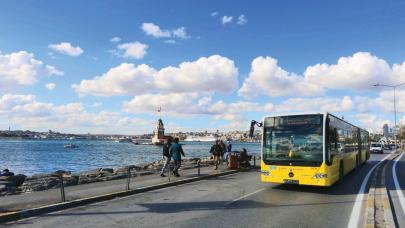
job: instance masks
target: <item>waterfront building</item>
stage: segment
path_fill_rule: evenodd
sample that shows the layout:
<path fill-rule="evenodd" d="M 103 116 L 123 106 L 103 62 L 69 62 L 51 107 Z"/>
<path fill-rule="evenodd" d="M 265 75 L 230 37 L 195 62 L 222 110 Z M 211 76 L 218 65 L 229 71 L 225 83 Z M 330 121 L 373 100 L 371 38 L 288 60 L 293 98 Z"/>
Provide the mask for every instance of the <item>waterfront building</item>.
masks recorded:
<path fill-rule="evenodd" d="M 161 145 L 165 144 L 168 140 L 172 138 L 171 136 L 166 136 L 165 134 L 165 130 L 164 125 L 160 114 L 160 118 L 158 120 L 157 125 L 153 133 L 152 140 L 152 144 L 157 145 Z M 161 115 L 161 108 L 159 108 L 158 111 Z"/>

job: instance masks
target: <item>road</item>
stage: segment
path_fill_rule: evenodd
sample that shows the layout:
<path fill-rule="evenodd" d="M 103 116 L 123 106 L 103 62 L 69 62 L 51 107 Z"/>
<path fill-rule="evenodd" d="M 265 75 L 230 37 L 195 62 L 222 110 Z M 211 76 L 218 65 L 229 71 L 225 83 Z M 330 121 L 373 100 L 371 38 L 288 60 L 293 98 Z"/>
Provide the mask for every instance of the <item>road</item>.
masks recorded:
<path fill-rule="evenodd" d="M 343 183 L 329 188 L 270 184 L 260 182 L 258 171 L 246 172 L 164 189 L 62 211 L 43 215 L 39 217 L 22 220 L 4 225 L 11 227 L 215 227 L 347 227 L 352 214 L 358 192 L 363 180 L 371 168 L 387 155 L 373 154 L 368 162 L 356 171 L 346 176 Z M 398 218 L 397 225 L 404 226 L 404 215 L 400 205 L 391 172 L 387 172 L 387 184 L 394 201 L 394 208 Z M 403 193 L 405 188 L 405 156 L 403 156 L 396 166 L 398 176 Z M 364 210 L 359 214 L 363 216 Z M 389 170 L 393 167 L 391 163 Z"/>

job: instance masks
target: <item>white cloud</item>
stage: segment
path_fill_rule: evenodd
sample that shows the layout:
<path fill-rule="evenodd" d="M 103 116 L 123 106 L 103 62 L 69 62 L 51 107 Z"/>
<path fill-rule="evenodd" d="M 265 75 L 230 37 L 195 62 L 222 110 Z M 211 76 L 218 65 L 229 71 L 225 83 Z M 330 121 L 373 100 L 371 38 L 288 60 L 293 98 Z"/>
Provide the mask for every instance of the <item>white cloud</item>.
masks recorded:
<path fill-rule="evenodd" d="M 187 39 L 191 37 L 186 34 L 186 28 L 184 27 L 183 26 L 176 29 L 170 30 L 163 30 L 157 25 L 153 23 L 143 23 L 141 27 L 141 28 L 145 33 L 147 35 L 151 36 L 155 38 L 176 38 Z"/>
<path fill-rule="evenodd" d="M 44 86 L 49 90 L 54 90 L 56 88 L 56 84 L 54 83 L 48 83 Z"/>
<path fill-rule="evenodd" d="M 250 102 L 240 101 L 228 104 L 221 100 L 213 102 L 211 96 L 200 97 L 200 94 L 196 93 L 172 93 L 168 94 L 148 94 L 136 96 L 131 100 L 123 103 L 124 111 L 137 114 L 140 113 L 147 113 L 154 114 L 159 107 L 162 107 L 163 113 L 166 115 L 186 117 L 188 116 L 211 115 L 216 120 L 223 119 L 228 121 L 231 119 L 243 119 L 246 113 L 255 112 L 269 112 L 273 111 L 273 104 L 270 103 L 266 104 L 262 104 Z"/>
<path fill-rule="evenodd" d="M 189 37 L 186 32 L 186 28 L 185 27 L 182 27 L 178 28 L 172 31 L 172 33 L 173 37 L 177 37 L 183 39 L 188 39 Z"/>
<path fill-rule="evenodd" d="M 142 59 L 146 54 L 147 53 L 148 45 L 142 43 L 135 41 L 137 42 L 126 43 L 118 45 L 118 49 L 124 51 L 123 56 L 123 57 L 128 58 Z"/>
<path fill-rule="evenodd" d="M 384 83 L 389 84 L 405 82 L 405 61 L 401 64 L 395 64 L 391 67 L 386 61 L 370 54 L 366 52 L 359 52 L 347 57 L 343 57 L 339 58 L 337 64 L 330 65 L 325 63 L 307 67 L 303 75 L 299 75 L 295 73 L 286 71 L 277 65 L 277 60 L 271 57 L 258 57 L 253 60 L 251 70 L 239 91 L 239 95 L 243 96 L 246 98 L 251 98 L 259 94 L 263 94 L 271 96 L 290 96 L 288 95 L 302 96 L 321 95 L 328 89 L 337 89 L 368 90 L 375 89 L 372 85 L 378 83 Z"/>
<path fill-rule="evenodd" d="M 222 24 L 224 24 L 224 25 L 228 23 L 231 23 L 233 19 L 233 17 L 232 16 L 228 16 L 224 15 L 222 18 Z"/>
<path fill-rule="evenodd" d="M 344 96 L 343 98 L 322 97 L 316 98 L 291 98 L 284 101 L 281 104 L 275 105 L 274 111 L 278 113 L 303 112 L 331 112 L 333 113 L 338 112 L 342 112 L 351 111 L 354 107 L 352 99 L 348 96 Z"/>
<path fill-rule="evenodd" d="M 169 30 L 161 30 L 159 26 L 152 23 L 143 23 L 141 27 L 142 30 L 148 35 L 152 36 L 156 38 L 159 38 L 166 37 L 164 38 L 171 37 L 171 34 Z"/>
<path fill-rule="evenodd" d="M 41 131 L 46 131 L 50 129 L 66 132 L 77 133 L 96 133 L 135 134 L 151 132 L 154 125 L 152 122 L 140 118 L 128 117 L 116 112 L 103 111 L 95 113 L 87 112 L 81 103 L 70 103 L 63 105 L 55 105 L 51 103 L 45 103 L 37 101 L 35 95 L 22 95 L 6 94 L 0 97 L 0 117 L 3 119 L 21 126 L 25 129 Z"/>
<path fill-rule="evenodd" d="M 166 43 L 173 44 L 177 43 L 176 42 L 176 41 L 172 39 L 170 39 L 168 40 L 163 41 Z"/>
<path fill-rule="evenodd" d="M 66 42 L 62 42 L 58 44 L 52 44 L 48 45 L 49 48 L 57 52 L 71 56 L 78 56 L 82 54 L 84 52 L 83 49 L 78 46 L 75 47 L 70 44 L 72 43 Z"/>
<path fill-rule="evenodd" d="M 30 85 L 34 84 L 38 81 L 41 76 L 46 75 L 50 76 L 55 75 L 61 75 L 64 73 L 58 70 L 53 66 L 48 65 L 44 66 L 43 62 L 39 60 L 35 59 L 34 54 L 23 51 L 6 54 L 0 54 L 0 92 L 12 90 L 14 87 L 24 85 Z"/>
<path fill-rule="evenodd" d="M 201 106 L 193 104 L 193 101 L 198 97 L 198 93 L 172 93 L 168 94 L 148 94 L 136 96 L 129 102 L 124 102 L 123 106 L 126 111 L 132 113 L 156 113 L 156 110 L 161 106 L 163 111 L 166 114 L 178 115 L 185 114 L 202 114 Z"/>
<path fill-rule="evenodd" d="M 121 38 L 119 37 L 114 37 L 110 39 L 110 42 L 115 43 L 117 43 L 121 41 Z"/>
<path fill-rule="evenodd" d="M 55 67 L 50 65 L 46 65 L 46 70 L 48 71 L 48 75 L 51 75 L 60 76 L 64 75 L 64 72 L 59 70 Z"/>
<path fill-rule="evenodd" d="M 237 24 L 240 25 L 245 25 L 247 23 L 247 19 L 245 15 L 243 14 L 241 14 L 238 18 Z"/>
<path fill-rule="evenodd" d="M 367 52 L 358 52 L 352 56 L 339 58 L 337 64 L 330 65 L 325 63 L 321 64 L 317 64 L 313 66 L 309 66 L 304 73 L 305 76 L 310 83 L 317 84 L 326 88 L 335 89 L 344 89 L 348 88 L 353 89 L 371 89 L 373 84 L 380 83 L 392 83 L 399 80 L 393 76 L 393 70 L 386 61 L 370 54 Z M 401 77 L 405 80 L 405 75 Z"/>
<path fill-rule="evenodd" d="M 245 80 L 238 94 L 246 98 L 250 98 L 254 97 L 260 93 L 271 96 L 281 96 L 294 94 L 295 95 L 314 95 L 321 94 L 324 92 L 323 88 L 318 86 L 319 85 L 309 83 L 305 78 L 297 74 L 288 72 L 279 67 L 276 59 L 269 57 L 257 57 L 252 61 L 251 70 L 248 77 Z"/>
<path fill-rule="evenodd" d="M 124 63 L 119 66 L 112 68 L 106 73 L 91 80 L 82 80 L 79 85 L 72 85 L 76 92 L 83 95 L 88 94 L 99 96 L 128 95 L 138 95 L 152 93 L 174 93 L 201 92 L 222 92 L 226 93 L 234 91 L 237 87 L 237 82 L 238 70 L 235 66 L 233 61 L 227 58 L 218 55 L 214 55 L 209 57 L 202 57 L 193 62 L 183 62 L 177 67 L 170 66 L 157 70 L 144 64 L 136 66 L 128 63 Z"/>
<path fill-rule="evenodd" d="M 97 107 L 95 108 L 100 107 L 104 104 L 101 102 L 96 102 L 92 104 L 92 107 Z"/>
<path fill-rule="evenodd" d="M 213 17 L 217 16 L 218 14 L 218 12 L 212 12 L 211 15 Z"/>
<path fill-rule="evenodd" d="M 393 126 L 392 122 L 388 120 L 380 118 L 375 115 L 371 114 L 358 114 L 355 116 L 358 121 L 359 121 L 360 125 L 366 128 L 366 130 L 367 130 L 374 133 L 382 133 L 382 127 L 384 124 L 388 124 L 389 126 Z"/>

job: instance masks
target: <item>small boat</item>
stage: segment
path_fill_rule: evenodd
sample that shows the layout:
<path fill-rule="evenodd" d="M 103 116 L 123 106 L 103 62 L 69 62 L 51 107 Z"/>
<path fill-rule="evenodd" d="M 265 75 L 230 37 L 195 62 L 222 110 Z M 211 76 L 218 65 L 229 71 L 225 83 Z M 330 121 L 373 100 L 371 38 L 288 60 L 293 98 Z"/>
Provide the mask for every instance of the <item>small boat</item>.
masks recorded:
<path fill-rule="evenodd" d="M 132 139 L 130 138 L 121 138 L 117 141 L 120 143 L 131 143 L 132 141 Z"/>
<path fill-rule="evenodd" d="M 65 143 L 64 148 L 78 148 L 78 146 L 74 144 L 66 144 Z"/>

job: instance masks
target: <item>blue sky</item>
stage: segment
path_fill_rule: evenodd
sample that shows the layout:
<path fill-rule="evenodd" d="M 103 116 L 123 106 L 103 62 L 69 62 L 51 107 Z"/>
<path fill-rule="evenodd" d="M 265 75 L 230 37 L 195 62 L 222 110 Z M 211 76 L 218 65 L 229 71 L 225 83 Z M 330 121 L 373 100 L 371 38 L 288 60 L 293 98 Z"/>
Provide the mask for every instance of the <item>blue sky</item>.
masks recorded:
<path fill-rule="evenodd" d="M 371 87 L 376 83 L 394 84 L 405 82 L 405 56 L 404 3 L 400 1 L 305 1 L 135 1 L 2 1 L 0 8 L 0 129 L 11 127 L 15 129 L 52 130 L 80 133 L 117 133 L 134 134 L 151 132 L 158 105 L 163 107 L 164 121 L 169 132 L 193 130 L 246 130 L 250 119 L 261 119 L 263 115 L 294 112 L 329 111 L 345 118 L 369 130 L 378 131 L 383 123 L 393 123 L 392 91 Z M 405 104 L 401 99 L 405 91 L 398 89 L 398 122 L 402 121 Z"/>

